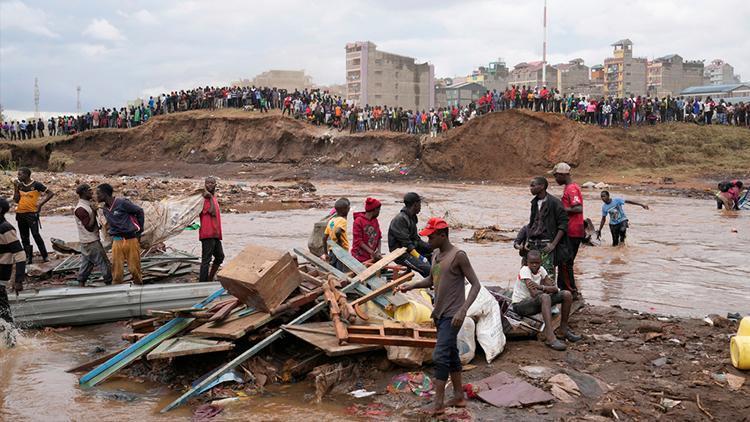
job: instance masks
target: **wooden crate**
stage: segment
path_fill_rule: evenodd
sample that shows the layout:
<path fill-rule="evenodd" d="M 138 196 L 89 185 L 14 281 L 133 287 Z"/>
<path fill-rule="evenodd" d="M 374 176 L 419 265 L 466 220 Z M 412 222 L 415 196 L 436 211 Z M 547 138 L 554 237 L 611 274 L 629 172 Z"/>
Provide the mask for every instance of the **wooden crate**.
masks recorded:
<path fill-rule="evenodd" d="M 242 302 L 263 312 L 269 312 L 286 300 L 302 281 L 296 262 L 289 253 L 254 245 L 249 245 L 216 275 L 223 287 Z"/>

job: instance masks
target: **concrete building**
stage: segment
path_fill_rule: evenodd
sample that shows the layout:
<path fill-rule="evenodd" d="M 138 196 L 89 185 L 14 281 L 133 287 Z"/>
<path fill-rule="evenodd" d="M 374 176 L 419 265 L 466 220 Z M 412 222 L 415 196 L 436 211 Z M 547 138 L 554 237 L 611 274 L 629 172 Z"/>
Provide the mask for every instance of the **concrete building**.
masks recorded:
<path fill-rule="evenodd" d="M 304 70 L 269 70 L 256 76 L 251 80 L 244 79 L 231 83 L 237 86 L 246 86 L 267 87 L 271 88 L 275 87 L 279 89 L 285 89 L 288 91 L 301 90 L 313 88 L 312 77 L 306 75 Z"/>
<path fill-rule="evenodd" d="M 703 80 L 704 66 L 702 61 L 684 61 L 682 57 L 676 54 L 672 54 L 655 59 L 648 63 L 647 84 L 647 91 L 650 96 L 662 97 L 669 96 L 675 96 L 687 87 L 701 85 Z"/>
<path fill-rule="evenodd" d="M 414 58 L 407 57 L 385 52 L 379 51 L 374 43 L 367 41 L 346 44 L 346 99 L 362 106 L 366 104 L 396 106 L 414 110 L 427 110 L 435 106 L 435 89 L 434 66 L 428 63 L 417 64 Z"/>
<path fill-rule="evenodd" d="M 590 90 L 590 71 L 589 67 L 585 65 L 583 59 L 578 58 L 566 63 L 558 64 L 553 66 L 557 71 L 556 85 L 552 85 L 563 94 L 567 94 L 571 93 L 575 94 L 588 93 Z"/>
<path fill-rule="evenodd" d="M 734 69 L 732 66 L 720 59 L 716 59 L 704 68 L 704 79 L 703 83 L 706 84 L 723 85 L 740 83 L 740 76 L 734 74 Z"/>
<path fill-rule="evenodd" d="M 686 97 L 699 97 L 703 99 L 710 97 L 715 100 L 725 99 L 734 102 L 744 101 L 748 97 L 750 97 L 750 83 L 739 83 L 737 84 L 714 85 L 714 84 L 699 86 L 694 86 L 683 89 L 680 93 L 681 96 Z"/>
<path fill-rule="evenodd" d="M 480 84 L 490 91 L 496 90 L 500 92 L 504 91 L 508 86 L 509 70 L 502 58 L 498 58 L 498 60 L 491 62 L 486 66 L 481 66 L 474 70 L 471 75 L 466 76 L 464 82 L 472 82 Z"/>
<path fill-rule="evenodd" d="M 436 88 L 437 107 L 463 106 L 473 101 L 477 100 L 486 93 L 487 89 L 485 86 L 475 82 L 462 82 L 457 84 L 438 86 Z"/>
<path fill-rule="evenodd" d="M 524 86 L 533 88 L 538 87 L 540 88 L 545 85 L 542 78 L 543 68 L 543 61 L 528 62 L 523 62 L 516 65 L 509 75 L 508 85 L 516 85 L 518 88 Z M 547 88 L 551 88 L 555 87 L 557 80 L 557 69 L 548 64 L 546 67 Z"/>
<path fill-rule="evenodd" d="M 630 95 L 641 96 L 646 94 L 647 80 L 646 76 L 647 72 L 647 60 L 644 58 L 633 58 L 633 43 L 628 39 L 623 39 L 611 45 L 614 47 L 613 56 L 604 60 L 604 74 L 603 95 L 622 98 Z"/>
<path fill-rule="evenodd" d="M 603 96 L 604 76 L 604 66 L 600 64 L 596 64 L 590 68 L 590 91 L 593 96 L 599 97 Z"/>

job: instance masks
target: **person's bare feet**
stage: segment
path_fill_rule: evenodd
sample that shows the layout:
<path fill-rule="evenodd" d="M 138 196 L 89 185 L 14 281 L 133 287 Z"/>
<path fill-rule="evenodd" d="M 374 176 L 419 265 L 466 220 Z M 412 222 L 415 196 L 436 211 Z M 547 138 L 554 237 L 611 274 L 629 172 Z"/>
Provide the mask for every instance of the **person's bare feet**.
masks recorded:
<path fill-rule="evenodd" d="M 420 413 L 430 416 L 437 416 L 441 415 L 445 413 L 445 407 L 443 406 L 438 407 L 436 406 L 428 406 L 430 407 L 421 408 Z"/>
<path fill-rule="evenodd" d="M 467 402 L 465 398 L 463 397 L 459 397 L 461 398 L 454 398 L 446 403 L 446 407 L 449 407 L 464 408 L 467 406 Z"/>

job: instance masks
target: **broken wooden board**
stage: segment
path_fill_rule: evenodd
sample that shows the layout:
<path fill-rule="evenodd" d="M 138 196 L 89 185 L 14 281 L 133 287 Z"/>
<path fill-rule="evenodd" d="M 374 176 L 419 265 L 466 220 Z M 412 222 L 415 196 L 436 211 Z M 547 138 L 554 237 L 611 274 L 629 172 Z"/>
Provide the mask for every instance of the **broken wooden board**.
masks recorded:
<path fill-rule="evenodd" d="M 396 259 L 397 259 L 407 252 L 407 248 L 399 248 L 395 250 L 384 256 L 378 261 L 364 271 L 358 274 L 354 277 L 354 281 L 358 282 L 362 282 L 377 274 L 380 271 Z"/>
<path fill-rule="evenodd" d="M 472 383 L 479 391 L 478 396 L 484 401 L 497 407 L 520 407 L 535 404 L 546 403 L 554 400 L 553 396 L 521 379 L 512 376 L 504 372 L 500 372 L 492 376 Z"/>
<path fill-rule="evenodd" d="M 85 371 L 87 371 L 105 362 L 125 350 L 124 348 L 120 349 L 120 350 L 107 354 L 95 359 L 81 364 L 75 367 L 66 370 L 65 372 L 70 373 Z"/>
<path fill-rule="evenodd" d="M 356 274 L 361 274 L 369 269 L 355 258 L 347 251 L 331 241 L 329 242 L 336 257 L 347 267 Z M 410 303 L 407 297 L 401 293 L 396 293 L 388 296 L 382 296 L 382 298 L 391 304 L 396 307 Z M 365 283 L 374 289 L 382 287 L 386 282 L 385 278 L 374 275 L 365 280 Z"/>
<path fill-rule="evenodd" d="M 235 345 L 231 342 L 212 340 L 184 336 L 170 339 L 163 342 L 147 355 L 147 360 L 151 360 L 171 358 L 181 356 L 202 354 L 221 351 L 225 351 L 233 349 Z"/>
<path fill-rule="evenodd" d="M 377 350 L 382 347 L 378 345 L 360 345 L 354 344 L 340 345 L 335 333 L 332 322 L 326 321 L 290 326 L 289 325 L 281 326 L 285 331 L 304 341 L 309 343 L 322 350 L 327 356 L 332 357 L 353 354 L 370 351 Z"/>
<path fill-rule="evenodd" d="M 190 334 L 195 336 L 217 338 L 237 340 L 243 337 L 249 332 L 258 329 L 275 318 L 269 314 L 264 312 L 254 312 L 253 314 L 241 316 L 236 313 L 222 321 L 216 321 L 208 322 L 191 331 Z"/>
<path fill-rule="evenodd" d="M 286 300 L 302 281 L 296 262 L 289 253 L 255 245 L 249 245 L 244 249 L 222 269 L 217 273 L 217 278 L 226 289 L 235 297 L 247 305 L 265 312 L 269 312 Z"/>
<path fill-rule="evenodd" d="M 386 326 L 382 325 L 358 326 L 353 325 L 347 327 L 347 333 L 346 342 L 358 344 L 374 344 L 396 346 L 404 346 L 426 348 L 434 348 L 436 344 L 437 332 L 435 328 L 401 325 L 391 323 Z"/>

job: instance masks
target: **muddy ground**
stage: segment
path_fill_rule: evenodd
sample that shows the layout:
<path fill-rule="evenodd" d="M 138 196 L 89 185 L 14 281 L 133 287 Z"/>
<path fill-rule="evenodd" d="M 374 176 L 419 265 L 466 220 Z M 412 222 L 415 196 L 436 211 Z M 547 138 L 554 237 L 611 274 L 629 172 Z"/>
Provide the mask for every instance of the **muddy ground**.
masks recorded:
<path fill-rule="evenodd" d="M 748 373 L 733 368 L 729 358 L 729 336 L 736 332 L 737 323 L 715 315 L 713 327 L 703 320 L 665 317 L 625 310 L 617 307 L 588 306 L 573 316 L 572 328 L 585 337 L 583 341 L 569 345 L 566 352 L 554 351 L 535 339 L 509 341 L 504 352 L 489 365 L 481 352 L 464 369 L 464 383 L 470 383 L 503 371 L 547 391 L 552 387 L 546 380 L 556 374 L 567 374 L 578 385 L 579 395 L 570 394 L 570 402 L 555 401 L 521 408 L 498 408 L 476 399 L 470 399 L 468 409 L 451 409 L 439 420 L 550 420 L 695 420 L 746 421 L 750 412 Z M 410 369 L 396 367 L 387 360 L 383 351 L 338 358 L 320 358 L 302 371 L 310 371 L 316 364 L 343 365 L 347 375 L 335 379 L 322 402 L 338 406 L 343 415 L 330 414 L 332 420 L 345 415 L 370 420 L 431 420 L 419 412 L 432 401 L 409 393 L 396 393 L 387 391 L 392 377 Z M 300 340 L 288 337 L 248 363 L 257 380 L 254 385 L 219 387 L 191 402 L 193 408 L 211 401 L 234 397 L 242 397 L 238 403 L 225 407 L 223 416 L 232 421 L 249 407 L 261 406 L 263 402 L 285 398 L 284 385 L 295 384 L 294 390 L 305 396 L 294 399 L 299 403 L 308 403 L 312 410 L 322 405 L 316 404 L 316 383 L 302 373 L 293 371 L 306 359 L 313 355 Z M 141 382 L 147 380 L 169 385 L 177 391 L 184 391 L 193 379 L 218 364 L 215 360 L 182 358 L 165 365 L 151 362 L 139 364 L 129 369 L 130 379 Z M 354 399 L 346 394 L 358 388 L 376 392 L 371 398 Z M 530 377 L 521 368 L 529 366 L 548 368 L 541 375 Z M 410 370 L 432 374 L 431 364 Z"/>

